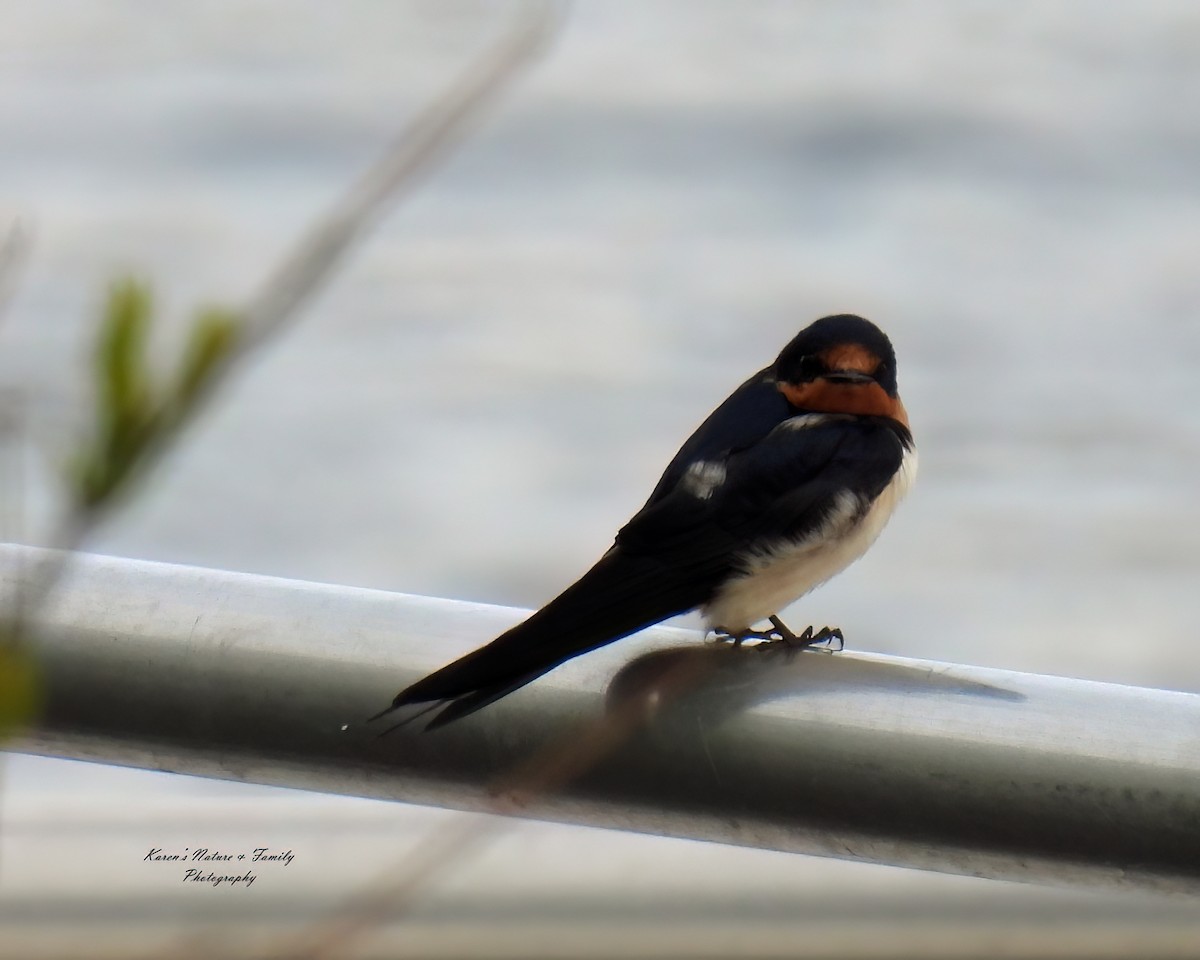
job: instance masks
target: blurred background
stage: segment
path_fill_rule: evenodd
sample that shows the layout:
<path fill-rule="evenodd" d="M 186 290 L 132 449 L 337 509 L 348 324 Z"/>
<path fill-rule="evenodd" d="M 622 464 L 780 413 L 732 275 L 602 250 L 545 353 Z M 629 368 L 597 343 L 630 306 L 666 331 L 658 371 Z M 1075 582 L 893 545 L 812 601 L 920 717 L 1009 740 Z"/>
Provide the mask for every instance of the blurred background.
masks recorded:
<path fill-rule="evenodd" d="M 1200 120 L 1200 8 L 1188 0 L 1099 5 L 1080 0 L 878 1 L 576 0 L 551 48 L 450 160 L 423 180 L 290 332 L 241 371 L 138 499 L 87 546 L 96 552 L 527 607 L 545 602 L 603 551 L 698 420 L 809 321 L 829 312 L 861 312 L 890 333 L 922 461 L 918 485 L 869 556 L 791 611 L 788 622 L 839 623 L 856 649 L 1183 690 L 1200 690 L 1195 585 L 1200 574 Z M 177 317 L 202 302 L 242 303 L 297 235 L 421 108 L 507 27 L 515 6 L 478 0 L 345 0 L 341 3 L 0 2 L 0 223 L 25 222 L 35 242 L 15 300 L 0 321 L 0 390 L 27 413 L 28 481 L 5 538 L 37 541 L 55 510 L 53 474 L 88 417 L 87 355 L 105 285 L 123 271 L 146 276 Z M 382 927 L 360 956 L 823 956 L 1186 956 L 1200 940 L 1196 906 L 1135 896 L 1052 890 L 552 825 L 519 824 L 426 892 L 409 920 Z M 0 844 L 0 953 L 6 956 L 146 955 L 272 937 L 334 906 L 452 813 L 12 755 L 4 760 Z M 258 839 L 295 849 L 296 862 L 243 891 L 188 889 L 140 860 L 149 846 Z"/>

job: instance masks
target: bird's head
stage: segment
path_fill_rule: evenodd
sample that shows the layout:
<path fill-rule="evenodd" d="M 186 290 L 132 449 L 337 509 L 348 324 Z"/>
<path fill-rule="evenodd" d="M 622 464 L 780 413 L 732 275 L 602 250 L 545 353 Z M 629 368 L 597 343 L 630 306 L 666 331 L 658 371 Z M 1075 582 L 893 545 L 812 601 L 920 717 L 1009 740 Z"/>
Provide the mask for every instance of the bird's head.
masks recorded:
<path fill-rule="evenodd" d="M 895 352 L 887 336 L 870 321 L 854 315 L 825 316 L 801 331 L 780 353 L 772 368 L 778 388 L 792 406 L 805 411 L 885 416 L 907 424 L 907 417 L 898 395 Z"/>

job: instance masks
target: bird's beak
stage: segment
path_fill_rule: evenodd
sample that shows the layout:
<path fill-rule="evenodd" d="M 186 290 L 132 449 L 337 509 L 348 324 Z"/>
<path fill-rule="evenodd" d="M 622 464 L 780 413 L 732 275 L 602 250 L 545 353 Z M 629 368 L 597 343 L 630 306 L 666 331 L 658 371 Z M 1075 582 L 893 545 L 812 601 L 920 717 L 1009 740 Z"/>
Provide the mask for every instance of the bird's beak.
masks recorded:
<path fill-rule="evenodd" d="M 869 375 L 857 370 L 834 370 L 822 375 L 822 379 L 835 383 L 856 384 L 872 383 L 875 380 Z"/>

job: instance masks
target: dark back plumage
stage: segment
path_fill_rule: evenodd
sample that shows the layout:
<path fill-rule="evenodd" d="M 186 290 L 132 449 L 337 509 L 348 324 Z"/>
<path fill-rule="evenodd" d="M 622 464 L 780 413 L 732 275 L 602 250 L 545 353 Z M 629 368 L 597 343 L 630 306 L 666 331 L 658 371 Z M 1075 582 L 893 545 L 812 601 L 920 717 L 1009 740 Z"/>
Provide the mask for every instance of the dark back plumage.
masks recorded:
<path fill-rule="evenodd" d="M 799 373 L 804 358 L 845 342 L 857 343 L 887 364 L 891 396 L 895 393 L 895 356 L 888 338 L 870 322 L 847 314 L 819 320 L 790 341 L 774 364 L 750 377 L 701 424 L 670 462 L 645 505 L 618 533 L 613 546 L 586 574 L 532 616 L 487 644 L 400 692 L 391 708 L 432 701 L 450 701 L 429 725 L 433 728 L 468 714 L 522 686 L 570 658 L 707 603 L 730 576 L 741 574 L 747 557 L 760 547 L 815 530 L 848 492 L 868 505 L 892 479 L 913 439 L 904 425 L 886 417 L 826 413 L 804 416 L 780 393 L 779 380 Z"/>

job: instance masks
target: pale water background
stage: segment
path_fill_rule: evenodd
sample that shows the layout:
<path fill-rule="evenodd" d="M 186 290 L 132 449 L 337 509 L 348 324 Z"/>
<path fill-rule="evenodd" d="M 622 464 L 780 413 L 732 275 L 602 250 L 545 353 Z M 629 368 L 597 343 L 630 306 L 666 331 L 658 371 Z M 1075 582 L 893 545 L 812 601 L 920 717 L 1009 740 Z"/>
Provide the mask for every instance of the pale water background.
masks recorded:
<path fill-rule="evenodd" d="M 1200 497 L 1200 5 L 1190 2 L 715 2 L 596 0 L 576 4 L 555 47 L 450 161 L 392 216 L 290 335 L 244 371 L 139 502 L 89 547 L 99 552 L 534 607 L 588 566 L 644 498 L 680 441 L 720 399 L 817 315 L 854 310 L 890 333 L 922 460 L 918 485 L 876 547 L 858 566 L 794 608 L 790 621 L 840 624 L 858 649 L 1189 690 L 1200 689 Z M 18 298 L 0 324 L 0 385 L 25 388 L 38 442 L 54 461 L 83 415 L 85 332 L 107 279 L 129 269 L 152 278 L 169 310 L 246 296 L 300 228 L 505 24 L 506 6 L 480 2 L 231 3 L 0 2 L 0 217 L 30 223 L 37 245 Z M 977 904 L 972 925 L 1031 928 L 1047 916 L 1132 917 L 1159 905 L 589 831 L 526 825 L 502 855 L 463 868 L 481 903 L 522 877 L 527 925 L 567 912 L 572 923 L 635 916 L 653 939 L 656 916 L 691 931 L 688 910 L 736 928 L 738 902 L 776 903 L 764 924 L 792 944 L 805 904 L 831 897 L 884 931 L 950 920 L 948 902 Z M 5 763 L 0 912 L 24 950 L 54 929 L 80 932 L 96 948 L 123 927 L 48 863 L 69 832 L 131 903 L 160 895 L 182 922 L 204 922 L 213 901 L 168 890 L 135 863 L 147 842 L 129 818 L 181 833 L 200 809 L 238 822 L 299 804 L 335 845 L 280 827 L 310 875 L 288 895 L 322 910 L 387 861 L 378 836 L 445 819 L 432 812 L 18 757 Z M 434 940 L 465 902 L 445 891 L 424 921 Z M 27 537 L 50 507 L 35 491 L 27 500 Z"/>

